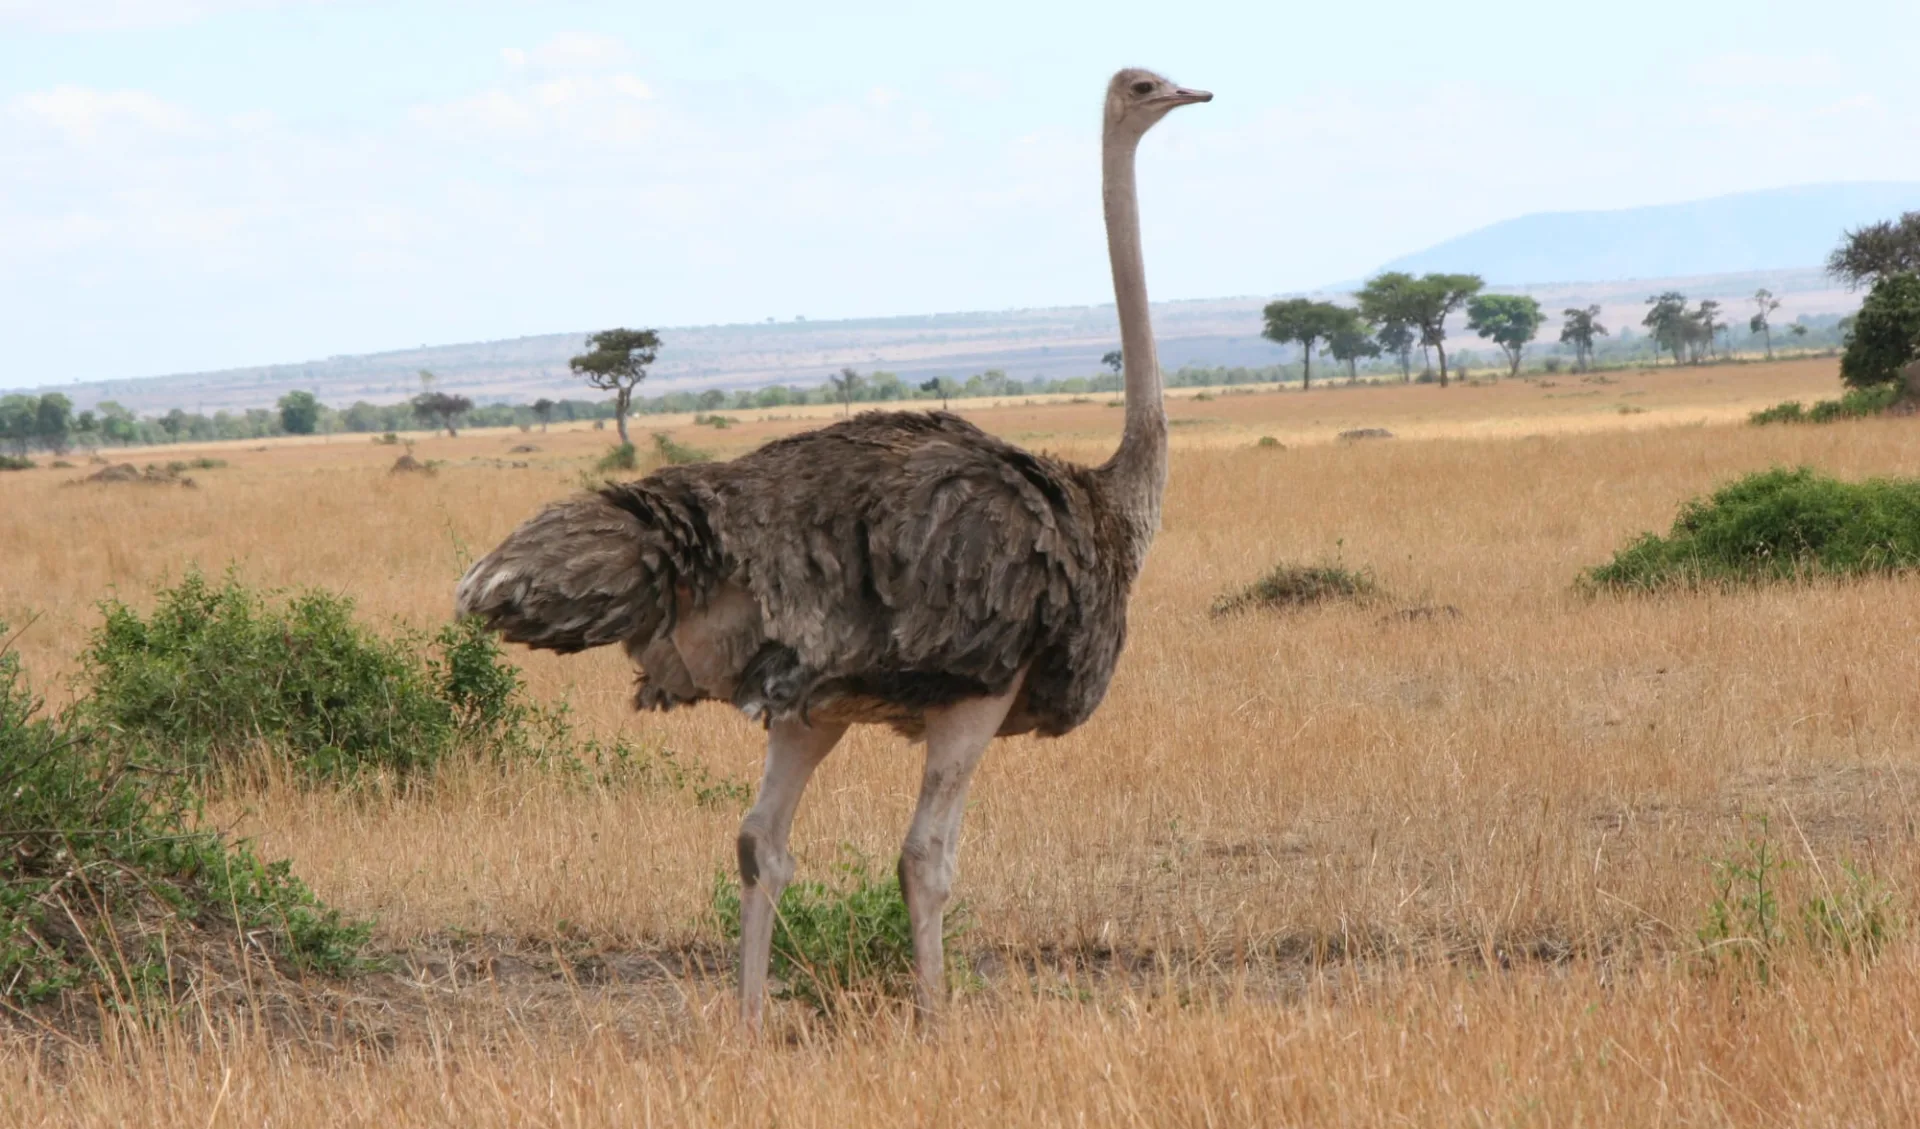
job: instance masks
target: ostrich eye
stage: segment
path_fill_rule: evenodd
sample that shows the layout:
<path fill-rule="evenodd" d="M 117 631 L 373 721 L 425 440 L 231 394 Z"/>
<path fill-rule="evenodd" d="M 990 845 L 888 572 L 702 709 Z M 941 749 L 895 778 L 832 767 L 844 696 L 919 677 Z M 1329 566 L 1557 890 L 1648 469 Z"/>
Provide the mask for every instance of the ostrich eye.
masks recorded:
<path fill-rule="evenodd" d="M 1132 91 L 1137 95 L 1146 95 L 1152 92 L 1154 88 L 1153 83 L 1143 80 L 1132 85 Z"/>

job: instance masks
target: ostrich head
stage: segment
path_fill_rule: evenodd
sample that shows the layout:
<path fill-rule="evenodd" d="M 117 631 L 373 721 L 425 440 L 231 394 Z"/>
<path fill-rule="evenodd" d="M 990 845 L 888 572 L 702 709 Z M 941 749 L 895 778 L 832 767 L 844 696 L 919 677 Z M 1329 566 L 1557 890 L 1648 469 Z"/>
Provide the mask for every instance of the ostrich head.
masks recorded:
<path fill-rule="evenodd" d="M 1141 68 L 1127 68 L 1116 73 L 1109 84 L 1105 110 L 1107 126 L 1138 138 L 1175 107 L 1212 100 L 1212 93 L 1182 87 L 1155 73 Z"/>

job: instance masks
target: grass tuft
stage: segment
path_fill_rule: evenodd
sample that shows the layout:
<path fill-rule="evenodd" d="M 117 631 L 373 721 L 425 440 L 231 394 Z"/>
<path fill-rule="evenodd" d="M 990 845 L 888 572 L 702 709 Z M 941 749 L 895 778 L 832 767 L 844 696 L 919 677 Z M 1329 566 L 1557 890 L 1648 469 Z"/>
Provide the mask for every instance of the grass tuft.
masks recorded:
<path fill-rule="evenodd" d="M 1365 603 L 1377 597 L 1378 589 L 1370 570 L 1353 570 L 1335 562 L 1314 565 L 1280 564 L 1249 586 L 1234 592 L 1224 593 L 1215 599 L 1210 609 L 1212 615 L 1218 617 L 1258 608 L 1285 610 L 1339 601 Z"/>
<path fill-rule="evenodd" d="M 664 432 L 654 432 L 652 438 L 659 456 L 669 465 L 682 465 L 706 462 L 713 460 L 713 454 L 706 450 L 681 444 Z"/>
<path fill-rule="evenodd" d="M 867 856 L 844 844 L 827 882 L 795 880 L 783 892 L 778 907 L 771 949 L 771 975 L 781 983 L 779 998 L 801 1001 L 823 1016 L 869 1012 L 886 1001 L 911 998 L 913 986 L 913 948 L 909 913 L 896 874 L 875 872 Z M 716 872 L 711 898 L 712 912 L 726 936 L 737 945 L 741 926 L 741 893 L 737 880 L 725 872 Z M 954 902 L 944 915 L 950 974 L 959 970 L 952 943 L 969 927 L 965 903 Z"/>

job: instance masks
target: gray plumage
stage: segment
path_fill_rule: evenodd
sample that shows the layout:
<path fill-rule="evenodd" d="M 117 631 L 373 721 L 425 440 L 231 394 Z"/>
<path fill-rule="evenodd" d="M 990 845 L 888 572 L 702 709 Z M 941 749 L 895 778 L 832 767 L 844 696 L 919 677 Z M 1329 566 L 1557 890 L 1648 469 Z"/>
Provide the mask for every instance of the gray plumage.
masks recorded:
<path fill-rule="evenodd" d="M 913 735 L 926 708 L 1005 691 L 1024 667 L 1023 690 L 1001 731 L 1062 735 L 1085 721 L 1103 697 L 1125 638 L 1127 595 L 1152 532 L 1143 516 L 1113 503 L 1112 467 L 1086 468 L 1026 452 L 948 413 L 869 412 L 833 426 L 776 441 L 731 462 L 672 467 L 546 508 L 470 569 L 457 591 L 460 612 L 482 616 L 509 640 L 565 653 L 621 642 L 643 670 L 635 705 L 656 710 L 723 696 L 753 716 L 884 722 Z M 693 618 L 704 628 L 683 654 L 681 625 Z"/>

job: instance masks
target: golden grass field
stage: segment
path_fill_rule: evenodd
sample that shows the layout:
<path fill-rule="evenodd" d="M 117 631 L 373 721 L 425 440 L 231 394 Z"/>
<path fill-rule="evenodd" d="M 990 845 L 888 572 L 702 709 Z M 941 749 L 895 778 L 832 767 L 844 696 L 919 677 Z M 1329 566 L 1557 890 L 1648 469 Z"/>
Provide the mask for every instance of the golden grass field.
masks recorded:
<path fill-rule="evenodd" d="M 1920 591 L 1910 579 L 1642 598 L 1585 597 L 1571 582 L 1642 530 L 1665 530 L 1681 502 L 1747 470 L 1804 463 L 1844 477 L 1920 474 L 1920 428 L 1909 418 L 1769 429 L 1741 424 L 1755 406 L 1838 394 L 1831 359 L 1523 382 L 1178 397 L 1165 524 L 1134 595 L 1130 644 L 1102 712 L 1066 739 L 1000 742 L 972 791 L 957 890 L 975 923 L 961 944 L 982 975 L 937 1034 L 910 1034 L 900 1015 L 834 1029 L 781 1009 L 764 1044 L 734 1029 L 727 960 L 704 913 L 715 870 L 731 866 L 737 810 L 702 808 L 673 793 L 565 788 L 536 773 L 467 767 L 399 797 L 255 785 L 210 810 L 375 930 L 400 970 L 327 990 L 305 1034 L 209 1008 L 165 1029 L 78 1049 L 0 1048 L 1 1125 L 1591 1125 L 1870 1125 L 1920 1120 L 1920 934 L 1901 932 L 1876 960 L 1790 944 L 1769 979 L 1705 971 L 1696 934 L 1714 897 L 1711 863 L 1762 832 L 1794 860 L 1779 894 L 1787 911 L 1844 881 L 1843 862 L 1871 876 L 1907 915 L 1920 882 Z M 346 591 L 370 620 L 442 621 L 460 569 L 543 502 L 566 493 L 612 433 L 558 429 L 423 439 L 414 453 L 445 463 L 433 477 L 388 475 L 396 450 L 354 437 L 134 453 L 133 462 L 210 453 L 231 461 L 192 489 L 64 485 L 87 467 L 0 476 L 0 610 L 41 689 L 57 700 L 107 591 L 135 600 L 194 563 L 265 585 Z M 829 866 L 845 843 L 890 862 L 918 784 L 918 754 L 888 734 L 856 733 L 825 764 L 803 804 L 794 837 L 803 875 Z M 569 701 L 591 728 L 622 731 L 739 780 L 757 775 L 761 731 L 724 708 L 636 717 L 618 654 L 524 658 L 536 694 Z M 1376 573 L 1382 603 L 1210 619 L 1209 602 L 1274 564 L 1335 558 Z M 1073 458 L 1104 458 L 1120 417 L 1099 398 L 961 409 L 989 429 Z M 832 413 L 816 409 L 720 431 L 667 419 L 675 438 L 730 455 Z M 1336 431 L 1390 427 L 1391 441 L 1334 442 Z"/>

